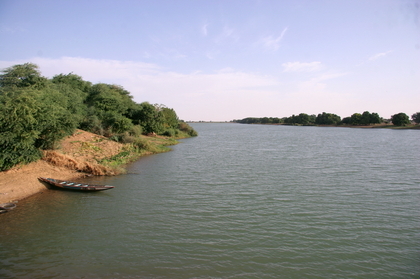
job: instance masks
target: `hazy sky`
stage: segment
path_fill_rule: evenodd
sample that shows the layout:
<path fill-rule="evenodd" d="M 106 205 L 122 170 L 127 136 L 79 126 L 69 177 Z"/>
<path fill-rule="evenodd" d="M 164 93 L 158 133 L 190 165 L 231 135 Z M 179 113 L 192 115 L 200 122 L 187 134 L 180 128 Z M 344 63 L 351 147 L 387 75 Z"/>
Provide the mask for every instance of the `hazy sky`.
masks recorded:
<path fill-rule="evenodd" d="M 303 0 L 299 1 L 277 0 L 187 0 L 140 0 L 136 1 L 76 0 L 0 0 L 0 70 L 19 63 L 33 62 L 40 66 L 41 73 L 48 77 L 72 72 L 94 83 L 102 82 L 121 85 L 133 95 L 135 101 L 163 104 L 175 109 L 180 119 L 221 121 L 251 117 L 282 117 L 301 113 L 316 114 L 324 112 L 334 113 L 344 117 L 367 110 L 388 119 L 394 113 L 404 112 L 410 115 L 420 110 L 420 0 Z"/>

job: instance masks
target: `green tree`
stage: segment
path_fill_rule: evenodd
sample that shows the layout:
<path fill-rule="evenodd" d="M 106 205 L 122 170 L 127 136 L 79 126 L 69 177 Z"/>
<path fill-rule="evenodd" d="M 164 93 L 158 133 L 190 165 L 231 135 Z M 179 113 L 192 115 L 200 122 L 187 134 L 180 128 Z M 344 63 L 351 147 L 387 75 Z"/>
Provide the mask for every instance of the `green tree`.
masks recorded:
<path fill-rule="evenodd" d="M 104 126 L 102 122 L 97 115 L 94 107 L 88 107 L 85 115 L 81 122 L 80 121 L 79 127 L 80 129 L 92 132 L 100 135 L 104 135 Z"/>
<path fill-rule="evenodd" d="M 179 123 L 179 119 L 175 111 L 172 109 L 162 106 L 161 106 L 160 110 L 162 114 L 164 121 L 164 128 L 167 129 L 167 128 L 178 129 Z"/>
<path fill-rule="evenodd" d="M 346 125 L 350 125 L 351 123 L 351 117 L 346 117 L 342 119 L 341 123 Z"/>
<path fill-rule="evenodd" d="M 131 130 L 134 126 L 131 120 L 124 116 L 120 114 L 113 112 L 106 112 L 102 115 L 103 119 L 103 124 L 104 128 L 108 130 L 111 134 L 114 133 L 122 133 Z"/>
<path fill-rule="evenodd" d="M 369 125 L 370 123 L 371 115 L 369 111 L 364 111 L 361 116 L 360 123 L 360 124 L 365 125 Z"/>
<path fill-rule="evenodd" d="M 315 124 L 322 125 L 336 125 L 340 123 L 342 118 L 335 114 L 323 112 L 322 114 L 318 114 L 318 115 L 316 118 Z"/>
<path fill-rule="evenodd" d="M 392 125 L 400 126 L 404 126 L 410 124 L 409 118 L 407 114 L 400 112 L 402 113 L 395 114 L 391 116 L 391 122 L 394 124 Z"/>
<path fill-rule="evenodd" d="M 38 69 L 39 69 L 37 65 L 32 63 L 21 64 L 12 66 L 2 71 L 4 73 L 0 77 L 0 87 L 11 87 L 16 88 L 27 87 L 32 86 L 38 89 L 43 88 L 48 79 L 42 77 Z"/>
<path fill-rule="evenodd" d="M 420 122 L 420 112 L 417 112 L 412 115 L 412 119 L 415 123 L 419 124 Z"/>
<path fill-rule="evenodd" d="M 41 132 L 35 143 L 35 146 L 42 149 L 53 149 L 56 143 L 64 137 L 73 133 L 77 127 L 80 119 L 77 115 L 73 115 L 69 108 L 69 103 L 72 102 L 52 86 L 48 86 L 43 90 L 38 92 L 37 97 L 39 105 L 39 114 L 37 117 L 38 124 L 37 125 L 37 130 Z"/>
<path fill-rule="evenodd" d="M 81 76 L 76 75 L 72 73 L 70 73 L 66 75 L 62 74 L 57 75 L 52 78 L 52 82 L 56 84 L 66 84 L 72 88 L 74 90 L 79 90 L 84 93 L 83 95 L 85 100 L 87 96 L 89 91 L 92 86 L 91 82 L 85 81 L 83 80 Z"/>
<path fill-rule="evenodd" d="M 162 113 L 153 105 L 147 102 L 144 102 L 136 106 L 136 108 L 132 110 L 131 114 L 134 124 L 139 124 L 142 128 L 143 132 L 147 134 L 150 133 L 154 133 L 159 134 L 164 132 L 164 117 Z"/>
<path fill-rule="evenodd" d="M 263 124 L 267 124 L 271 123 L 271 122 L 270 118 L 266 117 L 262 117 L 264 118 L 261 118 L 261 123 Z"/>
<path fill-rule="evenodd" d="M 3 170 L 9 168 L 18 163 L 27 163 L 39 159 L 41 154 L 39 148 L 44 149 L 53 147 L 58 140 L 67 135 L 72 133 L 76 127 L 77 122 L 68 109 L 68 98 L 62 95 L 52 83 L 46 78 L 41 76 L 36 65 L 29 63 L 21 65 L 17 65 L 7 68 L 0 77 L 0 95 L 1 99 L 0 114 L 0 145 L 1 155 L 0 168 Z"/>
<path fill-rule="evenodd" d="M 89 95 L 86 101 L 89 106 L 93 106 L 99 111 L 109 112 L 113 112 L 121 114 L 126 113 L 129 107 L 127 100 L 125 100 L 123 96 L 120 95 L 118 91 L 114 90 L 112 86 L 105 84 L 100 83 L 93 85 L 89 93 Z"/>
<path fill-rule="evenodd" d="M 351 115 L 351 119 L 350 121 L 352 125 L 360 125 L 362 120 L 362 115 L 359 113 L 355 113 Z"/>
<path fill-rule="evenodd" d="M 298 123 L 302 125 L 306 125 L 313 124 L 315 122 L 316 118 L 317 117 L 313 118 L 315 117 L 309 115 L 305 113 L 300 113 L 298 116 Z"/>
<path fill-rule="evenodd" d="M 382 119 L 379 115 L 378 113 L 372 113 L 370 116 L 370 124 L 378 124 L 382 123 Z"/>
<path fill-rule="evenodd" d="M 66 97 L 69 101 L 66 108 L 70 111 L 72 115 L 80 125 L 83 120 L 87 117 L 88 109 L 86 102 L 92 84 L 88 81 L 84 81 L 80 76 L 70 73 L 66 75 L 61 74 L 54 76 L 51 81 L 55 84 L 57 90 Z"/>
<path fill-rule="evenodd" d="M 0 164 L 0 171 L 6 170 L 20 163 L 27 163 L 41 159 L 41 152 L 35 146 L 35 142 L 41 133 L 37 128 L 38 122 L 37 115 L 39 115 L 39 104 L 33 90 L 25 88 L 16 90 L 13 92 L 5 92 L 4 88 L 0 88 Z"/>

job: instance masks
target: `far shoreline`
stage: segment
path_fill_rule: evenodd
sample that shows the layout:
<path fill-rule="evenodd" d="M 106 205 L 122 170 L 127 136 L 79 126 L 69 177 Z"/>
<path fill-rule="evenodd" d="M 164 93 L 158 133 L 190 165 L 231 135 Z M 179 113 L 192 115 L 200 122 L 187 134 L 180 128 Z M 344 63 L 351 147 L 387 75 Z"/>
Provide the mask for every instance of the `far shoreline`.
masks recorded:
<path fill-rule="evenodd" d="M 192 122 L 195 123 L 228 123 L 246 125 L 260 125 L 279 126 L 283 126 L 304 127 L 321 127 L 352 128 L 373 129 L 400 129 L 405 130 L 409 129 L 420 130 L 420 124 L 412 124 L 404 126 L 398 126 L 391 124 L 386 124 L 364 125 L 306 125 L 296 124 L 274 123 L 247 123 L 227 122 Z"/>

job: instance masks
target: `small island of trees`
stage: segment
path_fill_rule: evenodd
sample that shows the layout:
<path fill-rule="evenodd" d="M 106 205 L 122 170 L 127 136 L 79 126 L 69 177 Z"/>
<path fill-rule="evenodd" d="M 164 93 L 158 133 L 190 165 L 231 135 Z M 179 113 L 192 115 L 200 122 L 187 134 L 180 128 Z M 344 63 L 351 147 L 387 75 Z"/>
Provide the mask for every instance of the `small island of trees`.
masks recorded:
<path fill-rule="evenodd" d="M 30 63 L 11 66 L 1 72 L 0 81 L 0 171 L 6 170 L 18 164 L 32 162 L 41 158 L 42 150 L 54 148 L 57 142 L 65 137 L 74 133 L 77 128 L 105 136 L 113 140 L 121 142 L 131 142 L 140 149 L 142 143 L 134 137 L 144 134 L 160 135 L 178 138 L 196 136 L 196 131 L 178 117 L 174 110 L 163 105 L 155 105 L 147 102 L 139 103 L 134 102 L 130 93 L 121 86 L 102 83 L 94 84 L 73 73 L 67 74 L 58 74 L 51 79 L 41 76 L 37 65 Z"/>

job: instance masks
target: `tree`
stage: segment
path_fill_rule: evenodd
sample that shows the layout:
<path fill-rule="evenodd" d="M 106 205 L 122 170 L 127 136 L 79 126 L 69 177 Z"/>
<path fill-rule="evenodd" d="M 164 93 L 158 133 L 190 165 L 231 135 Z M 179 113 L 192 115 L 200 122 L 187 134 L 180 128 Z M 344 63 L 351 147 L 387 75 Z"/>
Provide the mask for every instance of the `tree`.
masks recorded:
<path fill-rule="evenodd" d="M 67 108 L 71 113 L 74 118 L 77 118 L 78 125 L 86 118 L 88 109 L 87 107 L 86 100 L 92 85 L 90 82 L 84 80 L 79 76 L 72 73 L 66 74 L 68 75 L 61 74 L 54 76 L 51 81 L 55 84 L 57 90 L 67 98 L 71 102 L 67 102 Z"/>
<path fill-rule="evenodd" d="M 154 133 L 161 134 L 164 130 L 164 117 L 162 113 L 158 111 L 155 106 L 147 102 L 144 102 L 136 106 L 136 108 L 132 111 L 131 116 L 134 124 L 139 124 L 142 128 L 144 133 L 148 134 L 149 133 Z"/>
<path fill-rule="evenodd" d="M 0 167 L 0 171 L 6 170 L 20 163 L 27 163 L 41 159 L 41 153 L 35 146 L 35 142 L 41 133 L 37 128 L 38 122 L 37 115 L 39 115 L 39 107 L 34 91 L 28 88 L 24 88 L 5 94 L 4 90 L 0 90 Z"/>
<path fill-rule="evenodd" d="M 364 125 L 377 124 L 381 123 L 382 120 L 377 113 L 371 113 L 368 111 L 366 111 L 362 113 L 364 114 L 356 113 L 355 113 L 349 118 L 351 119 L 343 119 L 342 123 L 347 124 L 344 122 L 348 122 L 352 125 Z"/>
<path fill-rule="evenodd" d="M 408 124 L 410 124 L 409 118 L 407 114 L 400 112 L 402 113 L 395 114 L 391 116 L 391 122 L 394 124 L 392 125 L 400 126 L 404 126 Z"/>
<path fill-rule="evenodd" d="M 318 114 L 317 118 L 316 116 L 315 124 L 322 125 L 335 125 L 341 122 L 341 117 L 337 115 L 331 113 L 327 113 L 323 112 L 322 114 Z"/>
<path fill-rule="evenodd" d="M 103 122 L 104 128 L 111 132 L 112 133 L 122 133 L 128 131 L 134 126 L 131 120 L 124 116 L 120 114 L 113 112 L 105 112 L 103 116 Z"/>
<path fill-rule="evenodd" d="M 86 98 L 89 91 L 92 85 L 91 82 L 85 81 L 83 80 L 81 76 L 76 75 L 72 73 L 66 74 L 68 75 L 61 74 L 54 76 L 51 81 L 56 84 L 66 84 L 70 86 L 73 90 L 79 90 L 85 93 L 84 96 Z"/>
<path fill-rule="evenodd" d="M 28 163 L 39 159 L 41 155 L 40 149 L 45 149 L 54 147 L 55 143 L 65 136 L 72 133 L 78 124 L 76 119 L 68 109 L 68 98 L 60 93 L 52 82 L 41 76 L 36 65 L 29 63 L 21 65 L 17 65 L 7 68 L 0 77 L 0 170 L 5 170 L 19 163 Z"/>
<path fill-rule="evenodd" d="M 273 121 L 268 117 L 264 117 L 262 118 L 261 119 L 261 123 L 264 124 L 269 124 Z"/>
<path fill-rule="evenodd" d="M 379 115 L 378 113 L 372 113 L 370 116 L 370 124 L 378 124 L 382 123 L 382 119 Z"/>
<path fill-rule="evenodd" d="M 420 122 L 420 112 L 417 112 L 412 115 L 412 119 L 415 123 L 419 124 Z"/>
<path fill-rule="evenodd" d="M 365 125 L 369 125 L 370 123 L 370 121 L 371 115 L 369 111 L 364 111 L 361 116 L 360 123 L 360 124 Z"/>
<path fill-rule="evenodd" d="M 341 123 L 346 125 L 350 125 L 351 123 L 351 119 L 353 118 L 350 117 L 346 117 L 342 119 Z"/>
<path fill-rule="evenodd" d="M 66 110 L 70 112 L 71 116 L 76 122 L 78 127 L 85 117 L 86 119 L 88 108 L 85 102 L 87 95 L 87 93 L 77 88 L 72 87 L 70 84 L 62 83 L 54 83 L 53 85 L 55 90 L 60 93 L 63 99 L 68 101 L 64 104 Z"/>
<path fill-rule="evenodd" d="M 161 110 L 160 110 L 163 116 L 164 120 L 164 127 L 167 128 L 178 129 L 179 124 L 179 120 L 177 115 L 175 111 L 172 109 L 162 106 L 161 105 Z"/>
<path fill-rule="evenodd" d="M 361 123 L 362 115 L 359 113 L 355 113 L 351 115 L 351 119 L 350 121 L 352 125 L 360 125 Z"/>
<path fill-rule="evenodd" d="M 35 86 L 40 90 L 47 81 L 47 79 L 41 76 L 37 65 L 32 63 L 21 64 L 12 66 L 3 70 L 3 74 L 0 77 L 0 87 L 14 87 L 12 88 L 21 87 Z"/>
<path fill-rule="evenodd" d="M 36 129 L 41 132 L 35 143 L 35 146 L 42 149 L 53 149 L 56 143 L 64 137 L 73 133 L 79 124 L 80 118 L 72 114 L 72 112 L 68 109 L 71 102 L 68 98 L 55 89 L 54 86 L 47 86 L 44 90 L 40 90 L 37 95 L 37 99 L 39 104 L 39 115 L 37 115 L 37 125 Z"/>
<path fill-rule="evenodd" d="M 109 112 L 113 112 L 121 114 L 126 113 L 128 108 L 121 95 L 110 87 L 110 85 L 101 83 L 93 85 L 89 93 L 87 100 L 87 104 L 94 107 L 100 111 Z"/>

